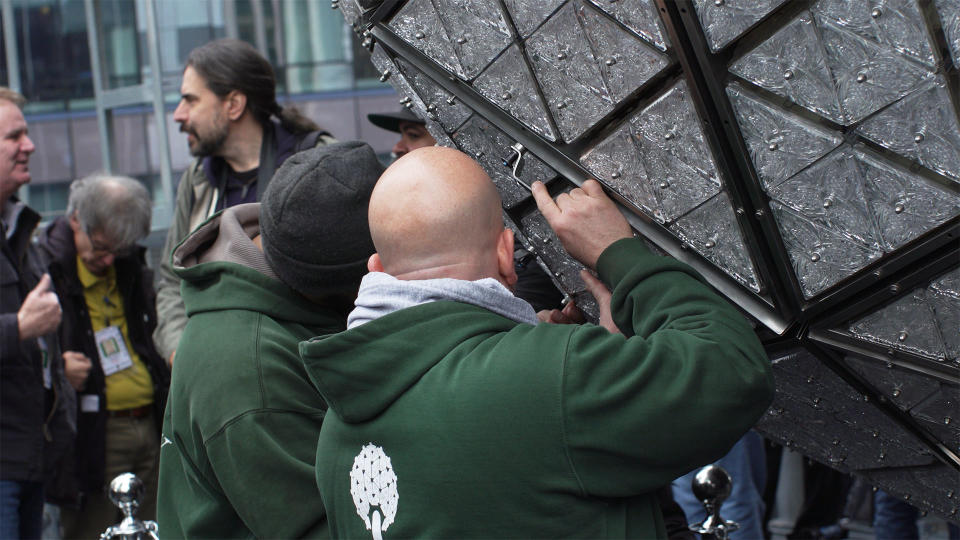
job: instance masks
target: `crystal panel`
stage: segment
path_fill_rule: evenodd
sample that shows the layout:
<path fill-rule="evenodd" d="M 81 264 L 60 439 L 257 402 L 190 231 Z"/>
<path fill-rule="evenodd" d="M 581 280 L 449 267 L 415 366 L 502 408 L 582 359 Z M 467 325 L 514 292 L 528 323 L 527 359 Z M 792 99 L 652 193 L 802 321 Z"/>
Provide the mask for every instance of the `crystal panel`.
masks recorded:
<path fill-rule="evenodd" d="M 932 67 L 935 61 L 921 13 L 915 0 L 884 0 L 877 2 L 869 2 L 842 0 L 819 0 L 812 8 L 814 13 L 860 36 L 924 63 Z"/>
<path fill-rule="evenodd" d="M 952 57 L 954 66 L 960 66 L 960 0 L 935 0 L 934 3 L 938 12 L 942 27 L 947 40 Z"/>
<path fill-rule="evenodd" d="M 828 62 L 835 81 L 841 108 L 844 114 L 845 124 L 855 123 L 877 110 L 917 89 L 924 80 L 932 76 L 931 72 L 916 66 L 897 53 L 838 28 L 829 23 L 821 23 L 820 30 Z"/>
<path fill-rule="evenodd" d="M 399 58 L 395 61 L 400 69 L 423 102 L 425 116 L 430 119 L 438 121 L 446 131 L 453 131 L 463 123 L 471 114 L 471 110 L 463 104 L 451 94 L 406 60 Z"/>
<path fill-rule="evenodd" d="M 695 0 L 695 7 L 699 19 L 712 51 L 716 52 L 738 37 L 786 1 L 787 0 Z"/>
<path fill-rule="evenodd" d="M 719 192 L 720 182 L 713 158 L 704 138 L 699 119 L 694 110 L 685 82 L 680 82 L 630 120 L 637 137 L 646 172 L 657 187 L 661 207 L 667 220 L 672 220 L 684 214 Z"/>
<path fill-rule="evenodd" d="M 480 72 L 499 53 L 511 43 L 511 36 L 497 0 L 433 0 L 436 10 L 444 24 L 447 33 L 452 39 L 453 47 L 463 71 L 463 76 L 470 79 Z"/>
<path fill-rule="evenodd" d="M 776 201 L 771 201 L 770 207 L 777 222 L 784 244 L 805 297 L 810 298 L 848 277 L 881 256 L 881 251 L 871 249 L 859 242 L 854 241 L 805 217 Z"/>
<path fill-rule="evenodd" d="M 623 30 L 614 22 L 590 7 L 578 6 L 577 12 L 589 41 L 600 63 L 600 70 L 611 98 L 617 103 L 646 83 L 669 64 L 666 56 L 649 47 L 629 33 Z"/>
<path fill-rule="evenodd" d="M 672 231 L 698 253 L 742 284 L 758 293 L 760 288 L 753 265 L 750 259 L 734 212 L 726 193 L 721 192 L 708 201 L 679 220 L 671 227 Z"/>
<path fill-rule="evenodd" d="M 398 36 L 449 71 L 461 77 L 465 76 L 453 49 L 453 42 L 446 33 L 439 17 L 430 0 L 409 0 L 390 21 L 389 26 Z"/>
<path fill-rule="evenodd" d="M 552 271 L 552 275 L 559 284 L 562 291 L 571 297 L 575 304 L 589 317 L 596 321 L 599 311 L 595 299 L 587 290 L 579 272 L 586 268 L 567 254 L 561 243 L 542 215 L 537 211 L 522 218 L 521 223 L 526 237 L 534 249 Z"/>
<path fill-rule="evenodd" d="M 882 363 L 877 360 L 871 360 L 852 357 L 847 357 L 845 363 L 892 403 L 902 410 L 908 410 L 919 404 L 938 393 L 940 389 L 940 383 L 923 374 L 897 366 L 891 363 Z"/>
<path fill-rule="evenodd" d="M 336 4 L 344 15 L 346 21 L 350 26 L 358 22 L 361 14 L 360 7 L 356 4 L 355 0 L 339 0 Z"/>
<path fill-rule="evenodd" d="M 960 473 L 954 467 L 938 462 L 928 466 L 903 469 L 894 468 L 860 471 L 866 480 L 876 486 L 880 486 L 890 493 L 905 500 L 914 506 L 924 511 L 932 511 L 955 521 L 960 513 L 957 494 L 960 483 Z"/>
<path fill-rule="evenodd" d="M 546 19 L 551 14 L 562 4 L 564 0 L 503 0 L 508 12 L 514 23 L 521 37 L 525 39 L 531 35 Z"/>
<path fill-rule="evenodd" d="M 804 107 L 838 123 L 844 122 L 824 52 L 817 37 L 817 30 L 810 16 L 800 16 L 729 67 L 731 72 L 757 85 L 787 98 Z"/>
<path fill-rule="evenodd" d="M 911 415 L 920 421 L 921 425 L 954 452 L 960 452 L 960 408 L 960 390 L 942 383 L 940 392 L 932 399 L 911 411 Z"/>
<path fill-rule="evenodd" d="M 891 150 L 914 159 L 929 168 L 960 182 L 960 128 L 943 79 L 938 78 L 935 82 L 930 82 L 925 89 L 906 97 L 863 123 L 856 131 L 861 135 Z"/>
<path fill-rule="evenodd" d="M 651 183 L 641 159 L 637 139 L 630 123 L 625 123 L 616 132 L 587 153 L 581 159 L 581 163 L 591 171 L 594 177 L 614 190 L 641 209 L 647 215 L 662 223 L 665 219 L 658 198 L 657 188 Z"/>
<path fill-rule="evenodd" d="M 387 80 L 402 98 L 400 102 L 409 109 L 418 117 L 422 119 L 427 119 L 428 130 L 430 122 L 428 118 L 425 104 L 421 100 L 419 94 L 414 90 L 410 83 L 394 62 L 381 46 L 377 45 L 371 53 L 371 61 L 382 74 L 388 74 Z M 400 62 L 405 62 L 401 59 L 396 59 Z"/>
<path fill-rule="evenodd" d="M 533 130 L 552 141 L 557 140 L 549 121 L 546 110 L 532 76 L 517 46 L 513 45 L 495 61 L 474 81 L 473 85 L 481 94 Z"/>
<path fill-rule="evenodd" d="M 459 149 L 475 158 L 486 171 L 498 188 L 504 207 L 509 209 L 531 196 L 525 188 L 520 187 L 511 175 L 511 169 L 505 166 L 506 160 L 514 154 L 510 147 L 515 142 L 497 128 L 479 116 L 473 115 L 452 137 Z M 537 180 L 547 183 L 558 174 L 539 159 L 528 152 L 524 154 L 520 177 L 528 185 Z"/>
<path fill-rule="evenodd" d="M 939 360 L 958 361 L 958 334 L 960 330 L 960 292 L 954 282 L 960 274 L 960 269 L 955 269 L 927 286 L 918 288 L 890 304 L 850 324 L 849 331 L 858 338 Z"/>
<path fill-rule="evenodd" d="M 572 3 L 567 3 L 527 40 L 526 49 L 536 76 L 547 100 L 548 106 L 557 122 L 561 137 L 566 141 L 573 140 L 596 122 L 613 108 L 613 102 L 603 82 L 597 61 L 577 17 Z"/>
<path fill-rule="evenodd" d="M 662 51 L 666 51 L 669 45 L 669 41 L 661 26 L 659 17 L 651 0 L 626 0 L 614 2 L 607 0 L 588 0 L 593 4 L 613 17 L 644 39 L 658 48 Z"/>
<path fill-rule="evenodd" d="M 772 360 L 776 373 L 776 392 L 773 404 L 757 424 L 757 428 L 766 435 L 792 449 L 842 470 L 858 470 L 885 467 L 900 467 L 931 464 L 935 460 L 912 436 L 874 407 L 840 377 L 815 358 L 806 353 L 796 353 Z"/>
<path fill-rule="evenodd" d="M 741 85 L 734 83 L 727 87 L 727 92 L 735 111 L 739 126 L 757 174 L 766 188 L 776 185 L 811 164 L 836 147 L 843 141 L 838 134 L 821 128 L 812 123 L 768 105 L 746 92 Z"/>

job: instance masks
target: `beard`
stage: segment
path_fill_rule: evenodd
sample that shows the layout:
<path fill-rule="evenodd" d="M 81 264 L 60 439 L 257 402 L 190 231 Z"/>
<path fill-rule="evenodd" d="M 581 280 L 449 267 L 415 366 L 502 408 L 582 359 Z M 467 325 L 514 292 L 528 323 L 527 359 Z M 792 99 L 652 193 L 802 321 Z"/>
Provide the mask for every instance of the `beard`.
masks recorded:
<path fill-rule="evenodd" d="M 180 132 L 193 135 L 194 139 L 193 144 L 189 144 L 189 149 L 192 156 L 201 158 L 216 155 L 221 151 L 229 132 L 229 126 L 227 122 L 223 122 L 219 113 L 214 116 L 211 128 L 209 133 L 203 136 L 200 135 L 195 126 L 185 124 L 181 124 L 180 128 Z"/>

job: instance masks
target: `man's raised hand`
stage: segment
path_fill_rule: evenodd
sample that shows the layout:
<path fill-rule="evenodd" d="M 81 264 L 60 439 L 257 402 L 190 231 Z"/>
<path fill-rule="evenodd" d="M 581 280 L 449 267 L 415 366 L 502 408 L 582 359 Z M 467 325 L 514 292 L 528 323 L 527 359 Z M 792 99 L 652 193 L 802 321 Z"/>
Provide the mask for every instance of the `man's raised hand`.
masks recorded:
<path fill-rule="evenodd" d="M 17 315 L 19 338 L 23 340 L 35 338 L 54 331 L 60 323 L 62 313 L 57 295 L 52 289 L 52 282 L 49 274 L 44 274 L 39 283 L 27 295 L 18 311 Z"/>

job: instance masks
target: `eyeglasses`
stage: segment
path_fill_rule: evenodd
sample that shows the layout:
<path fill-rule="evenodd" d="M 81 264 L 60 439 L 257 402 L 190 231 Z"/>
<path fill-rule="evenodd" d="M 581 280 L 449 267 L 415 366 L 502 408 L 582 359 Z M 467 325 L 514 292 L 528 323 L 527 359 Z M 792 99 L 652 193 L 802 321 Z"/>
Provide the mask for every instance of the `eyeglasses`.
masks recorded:
<path fill-rule="evenodd" d="M 91 239 L 91 245 L 94 256 L 101 257 L 108 255 L 112 255 L 117 258 L 125 257 L 133 253 L 135 249 L 135 246 L 127 246 L 119 248 L 108 247 L 98 242 L 96 242 Z"/>

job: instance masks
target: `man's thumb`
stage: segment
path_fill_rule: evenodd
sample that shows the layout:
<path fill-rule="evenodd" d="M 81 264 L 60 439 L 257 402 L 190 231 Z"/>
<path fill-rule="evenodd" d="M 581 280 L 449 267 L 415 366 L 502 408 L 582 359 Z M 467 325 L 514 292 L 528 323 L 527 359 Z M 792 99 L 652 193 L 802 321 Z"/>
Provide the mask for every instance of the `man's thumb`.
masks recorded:
<path fill-rule="evenodd" d="M 581 270 L 581 276 L 587 289 L 599 303 L 603 301 L 611 296 L 611 293 L 604 283 L 587 270 Z"/>
<path fill-rule="evenodd" d="M 34 288 L 32 292 L 39 294 L 37 295 L 47 292 L 51 290 L 52 281 L 48 273 L 44 273 L 41 279 L 38 283 Z"/>

